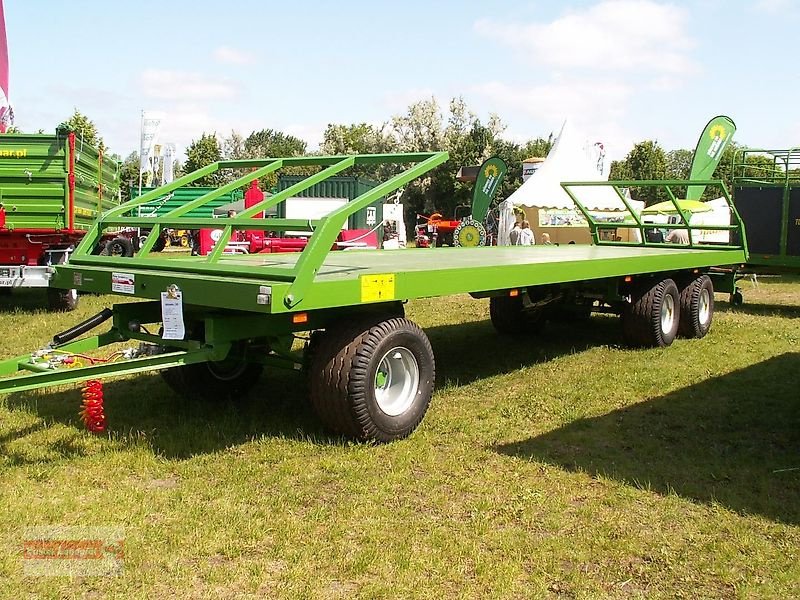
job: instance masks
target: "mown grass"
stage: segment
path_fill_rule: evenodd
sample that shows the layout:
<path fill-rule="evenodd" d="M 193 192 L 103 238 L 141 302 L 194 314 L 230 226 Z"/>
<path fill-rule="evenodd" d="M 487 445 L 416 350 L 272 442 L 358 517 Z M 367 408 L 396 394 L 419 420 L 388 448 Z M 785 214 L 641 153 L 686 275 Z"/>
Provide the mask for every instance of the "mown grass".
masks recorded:
<path fill-rule="evenodd" d="M 764 279 L 757 290 L 745 282 L 746 306 L 732 311 L 720 296 L 712 334 L 702 340 L 681 340 L 664 350 L 623 349 L 617 319 L 598 315 L 586 323 L 554 323 L 542 338 L 507 339 L 496 335 L 488 322 L 487 302 L 460 297 L 414 301 L 407 314 L 426 328 L 437 356 L 437 392 L 421 428 L 408 440 L 380 447 L 350 443 L 322 431 L 305 400 L 301 381 L 295 373 L 269 373 L 245 403 L 204 404 L 176 398 L 155 374 L 110 381 L 105 388 L 110 431 L 101 437 L 85 433 L 76 414 L 80 394 L 74 389 L 9 395 L 0 402 L 0 597 L 82 597 L 503 598 L 798 597 L 800 593 L 800 348 L 800 280 Z M 44 524 L 125 526 L 126 538 L 124 574 L 118 577 L 30 578 L 21 573 L 21 527 Z M 38 347 L 54 332 L 98 310 L 111 298 L 85 296 L 78 314 L 53 316 L 37 310 L 38 297 L 32 293 L 14 299 L 0 298 L 0 352 L 5 357 Z"/>

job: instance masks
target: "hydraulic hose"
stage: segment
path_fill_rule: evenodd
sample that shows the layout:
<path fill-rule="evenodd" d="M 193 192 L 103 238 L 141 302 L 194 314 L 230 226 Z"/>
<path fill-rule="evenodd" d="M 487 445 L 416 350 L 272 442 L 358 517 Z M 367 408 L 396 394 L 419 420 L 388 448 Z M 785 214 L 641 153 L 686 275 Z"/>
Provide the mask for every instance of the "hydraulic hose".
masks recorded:
<path fill-rule="evenodd" d="M 58 346 L 67 343 L 89 331 L 109 319 L 113 316 L 113 311 L 105 307 L 102 311 L 65 331 L 57 334 L 53 336 L 53 345 Z"/>

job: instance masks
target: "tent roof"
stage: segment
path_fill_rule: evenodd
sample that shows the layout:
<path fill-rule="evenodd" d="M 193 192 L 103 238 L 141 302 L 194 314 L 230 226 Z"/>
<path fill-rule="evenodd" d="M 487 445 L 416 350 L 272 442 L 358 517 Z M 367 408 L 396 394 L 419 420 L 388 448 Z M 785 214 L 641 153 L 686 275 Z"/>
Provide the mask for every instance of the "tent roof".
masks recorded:
<path fill-rule="evenodd" d="M 574 202 L 559 184 L 564 181 L 606 181 L 607 177 L 598 171 L 597 164 L 598 157 L 586 148 L 585 140 L 575 132 L 569 124 L 565 121 L 557 139 L 546 158 L 536 172 L 513 193 L 507 198 L 517 205 L 545 208 L 575 208 Z M 572 188 L 573 192 L 588 209 L 605 211 L 626 210 L 624 205 L 613 188 L 606 186 L 592 187 Z"/>

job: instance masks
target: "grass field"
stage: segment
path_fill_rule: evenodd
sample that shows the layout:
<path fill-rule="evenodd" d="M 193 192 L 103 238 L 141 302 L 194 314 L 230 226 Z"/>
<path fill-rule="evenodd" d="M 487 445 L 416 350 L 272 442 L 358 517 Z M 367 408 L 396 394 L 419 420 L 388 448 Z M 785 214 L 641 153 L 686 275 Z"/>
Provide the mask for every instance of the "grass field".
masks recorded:
<path fill-rule="evenodd" d="M 596 315 L 587 323 L 553 323 L 542 338 L 507 339 L 496 335 L 488 321 L 488 303 L 460 297 L 412 302 L 406 312 L 428 331 L 437 357 L 437 391 L 421 428 L 407 440 L 380 447 L 350 443 L 322 431 L 304 398 L 303 383 L 295 373 L 269 373 L 244 403 L 203 404 L 174 397 L 156 374 L 109 381 L 105 388 L 109 431 L 101 437 L 86 433 L 77 417 L 78 390 L 14 394 L 0 400 L 0 597 L 288 598 L 793 598 L 800 594 L 800 280 L 764 279 L 757 289 L 745 282 L 746 306 L 733 311 L 719 295 L 713 331 L 704 340 L 678 340 L 668 349 L 629 350 L 622 347 L 617 318 Z M 121 526 L 125 528 L 124 574 L 116 577 L 24 577 L 22 570 L 22 528 L 47 524 Z M 39 347 L 55 332 L 97 311 L 112 298 L 85 296 L 78 314 L 52 316 L 37 309 L 38 294 L 0 298 L 0 355 L 6 357 Z"/>

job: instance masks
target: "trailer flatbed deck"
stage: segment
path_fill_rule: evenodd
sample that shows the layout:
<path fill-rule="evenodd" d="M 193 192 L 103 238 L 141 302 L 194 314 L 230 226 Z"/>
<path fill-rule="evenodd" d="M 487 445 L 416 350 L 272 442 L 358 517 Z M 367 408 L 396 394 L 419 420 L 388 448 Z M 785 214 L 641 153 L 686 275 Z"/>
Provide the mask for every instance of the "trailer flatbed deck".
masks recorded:
<path fill-rule="evenodd" d="M 37 352 L 0 362 L 0 375 L 29 373 L 0 379 L 0 393 L 158 369 L 170 387 L 190 397 L 239 396 L 252 388 L 264 367 L 301 368 L 309 374 L 311 402 L 327 427 L 354 438 L 385 442 L 409 435 L 423 418 L 434 390 L 435 370 L 433 351 L 423 330 L 404 317 L 404 302 L 416 298 L 464 293 L 489 298 L 490 319 L 500 334 L 538 334 L 549 318 L 568 313 L 582 318 L 594 311 L 621 314 L 624 337 L 633 346 L 668 346 L 676 336 L 703 337 L 710 330 L 714 300 L 713 267 L 745 263 L 747 255 L 743 226 L 723 186 L 735 223 L 702 229 L 726 229 L 739 243 L 721 246 L 694 242 L 696 232 L 671 190 L 688 182 L 562 183 L 591 228 L 593 245 L 331 251 L 348 217 L 447 160 L 447 153 L 288 158 L 222 162 L 210 165 L 102 215 L 65 265 L 54 268 L 54 286 L 140 298 L 143 302 L 121 303 L 59 335 Z M 415 164 L 316 221 L 261 217 L 268 209 L 351 166 L 384 163 Z M 249 172 L 234 181 L 146 223 L 152 231 L 135 256 L 94 256 L 91 248 L 109 227 L 142 227 L 142 219 L 130 215 L 138 205 L 222 168 L 244 169 Z M 192 218 L 188 214 L 204 203 L 285 166 L 315 167 L 321 170 L 235 216 L 220 219 Z M 682 221 L 671 227 L 687 230 L 688 244 L 667 244 L 648 241 L 647 231 L 658 226 L 642 223 L 619 189 L 626 186 L 659 185 L 665 189 Z M 301 253 L 228 255 L 224 250 L 236 231 L 308 231 L 308 242 Z M 208 257 L 169 259 L 151 253 L 163 230 L 220 227 L 220 236 Z M 586 185 L 612 185 L 634 221 L 598 222 L 577 197 L 574 189 Z M 142 344 L 114 354 L 115 359 L 76 366 L 74 361 L 104 346 L 134 340 Z M 601 230 L 622 227 L 637 228 L 639 242 L 607 241 Z M 113 324 L 105 334 L 77 339 L 109 318 Z M 308 333 L 303 350 L 296 350 L 297 333 Z"/>
<path fill-rule="evenodd" d="M 365 250 L 330 252 L 324 259 L 304 299 L 290 310 L 283 301 L 290 288 L 300 253 L 223 256 L 212 268 L 202 258 L 144 259 L 127 268 L 125 260 L 118 261 L 116 272 L 107 266 L 73 265 L 59 269 L 59 277 L 85 291 L 112 293 L 112 274 L 123 271 L 134 276 L 135 296 L 157 300 L 166 286 L 173 283 L 183 290 L 183 302 L 190 304 L 272 313 L 328 308 L 334 303 L 341 306 L 365 303 L 363 287 L 375 286 L 374 279 L 364 280 L 368 276 L 392 275 L 392 293 L 365 301 L 405 300 L 451 294 L 484 292 L 501 289 L 594 280 L 664 271 L 677 271 L 743 263 L 746 257 L 743 250 L 704 248 L 571 245 L 556 246 L 413 249 L 382 251 Z M 270 303 L 258 304 L 260 286 L 270 286 Z"/>

